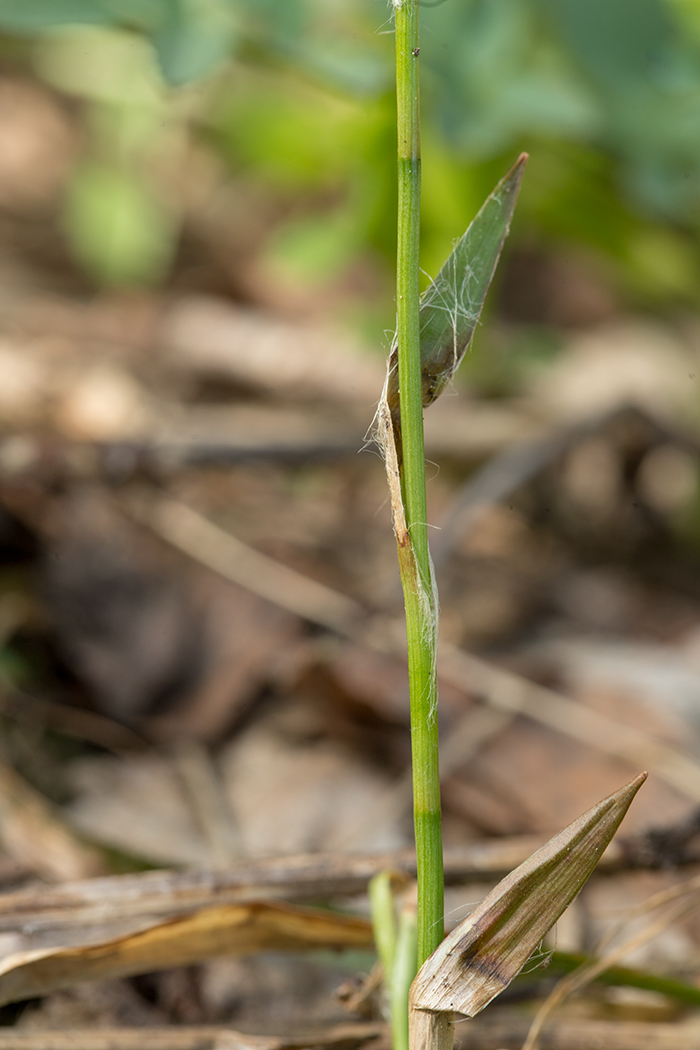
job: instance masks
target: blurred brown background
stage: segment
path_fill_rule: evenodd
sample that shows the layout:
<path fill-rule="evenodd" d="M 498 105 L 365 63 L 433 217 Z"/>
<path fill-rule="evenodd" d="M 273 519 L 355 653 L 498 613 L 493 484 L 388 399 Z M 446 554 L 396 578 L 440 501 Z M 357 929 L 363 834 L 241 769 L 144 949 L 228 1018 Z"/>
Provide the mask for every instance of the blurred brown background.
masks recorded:
<path fill-rule="evenodd" d="M 393 321 L 394 179 L 393 41 L 388 6 L 368 0 L 5 0 L 0 9 L 0 876 L 8 888 L 159 867 L 215 869 L 285 854 L 391 852 L 411 845 L 407 676 L 390 626 L 402 613 L 382 464 L 364 438 L 379 396 Z M 423 266 L 432 274 L 520 149 L 532 154 L 513 228 L 475 343 L 452 389 L 426 415 L 430 518 L 446 642 L 479 658 L 472 666 L 446 665 L 441 710 L 446 845 L 552 833 L 645 766 L 651 774 L 622 830 L 648 846 L 644 870 L 598 879 L 559 926 L 559 948 L 590 952 L 612 915 L 691 874 L 700 802 L 700 134 L 700 13 L 693 0 L 448 0 L 423 14 L 424 139 Z M 372 958 L 263 955 L 75 988 L 0 1013 L 23 1026 L 224 1021 L 244 1025 L 348 1017 L 331 991 Z M 626 961 L 698 984 L 700 926 L 685 917 Z M 690 1025 L 695 1015 L 657 992 L 593 994 L 588 1014 Z M 450 922 L 482 891 L 462 888 L 449 896 Z"/>

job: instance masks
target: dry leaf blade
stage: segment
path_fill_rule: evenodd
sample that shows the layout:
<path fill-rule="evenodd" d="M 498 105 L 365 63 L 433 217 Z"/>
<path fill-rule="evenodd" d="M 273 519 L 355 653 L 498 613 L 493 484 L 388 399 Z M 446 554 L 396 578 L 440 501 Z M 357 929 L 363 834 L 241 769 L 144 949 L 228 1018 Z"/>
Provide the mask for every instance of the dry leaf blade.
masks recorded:
<path fill-rule="evenodd" d="M 313 909 L 266 902 L 208 908 L 99 943 L 68 948 L 41 949 L 11 954 L 0 964 L 0 1005 L 45 994 L 81 981 L 113 978 L 195 963 L 221 955 L 243 955 L 262 950 L 307 950 L 313 948 L 370 948 L 373 944 L 371 924 L 360 918 Z"/>
<path fill-rule="evenodd" d="M 473 1017 L 508 985 L 517 974 L 550 928 L 580 891 L 615 832 L 647 774 L 640 774 L 637 778 L 593 807 L 553 838 L 498 884 L 466 919 L 441 944 L 420 970 L 412 986 L 411 1001 L 413 1009 L 440 1012 L 456 1011 Z"/>

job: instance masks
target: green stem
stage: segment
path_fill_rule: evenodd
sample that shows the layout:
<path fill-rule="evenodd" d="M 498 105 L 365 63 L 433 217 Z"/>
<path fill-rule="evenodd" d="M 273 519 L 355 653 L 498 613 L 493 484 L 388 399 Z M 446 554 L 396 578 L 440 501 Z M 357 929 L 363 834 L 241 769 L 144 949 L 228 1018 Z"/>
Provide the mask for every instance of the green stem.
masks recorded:
<path fill-rule="evenodd" d="M 397 337 L 403 462 L 402 481 L 408 536 L 399 542 L 399 558 L 406 612 L 411 708 L 411 721 L 418 892 L 418 963 L 419 967 L 443 939 L 443 870 L 437 727 L 437 693 L 435 667 L 437 608 L 433 595 L 432 572 L 428 550 L 419 319 L 420 151 L 418 53 L 418 0 L 394 0 L 396 43 L 398 152 Z"/>
<path fill-rule="evenodd" d="M 393 970 L 397 935 L 394 896 L 392 886 L 392 871 L 383 871 L 374 876 L 370 881 L 368 887 L 374 936 L 378 954 L 383 970 L 385 986 L 389 987 Z"/>
<path fill-rule="evenodd" d="M 417 923 L 415 905 L 411 907 L 410 903 L 403 908 L 399 917 L 399 922 L 394 965 L 391 977 L 391 992 L 390 996 L 391 1010 L 392 1050 L 409 1050 L 409 994 L 411 985 L 416 974 L 416 927 Z"/>

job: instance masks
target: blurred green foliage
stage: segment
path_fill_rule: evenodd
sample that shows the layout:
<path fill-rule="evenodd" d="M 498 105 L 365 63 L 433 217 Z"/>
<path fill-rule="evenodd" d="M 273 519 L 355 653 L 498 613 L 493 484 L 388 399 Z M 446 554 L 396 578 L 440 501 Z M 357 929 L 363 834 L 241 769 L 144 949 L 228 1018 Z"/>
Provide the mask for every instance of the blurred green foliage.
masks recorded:
<path fill-rule="evenodd" d="M 76 255 L 101 283 L 122 285 L 162 281 L 177 244 L 184 206 L 163 172 L 176 164 L 185 140 L 192 138 L 220 157 L 235 177 L 256 183 L 282 206 L 263 251 L 276 265 L 320 289 L 369 256 L 390 268 L 394 249 L 394 110 L 390 5 L 380 0 L 46 0 L 0 0 L 0 32 L 24 40 L 36 73 L 59 90 L 86 100 L 87 145 L 66 200 L 65 225 Z M 422 43 L 424 146 L 423 266 L 434 274 L 486 195 L 522 148 L 532 155 L 513 236 L 526 244 L 596 253 L 605 260 L 612 280 L 624 293 L 645 304 L 698 303 L 700 264 L 700 0 L 434 0 L 424 5 Z"/>

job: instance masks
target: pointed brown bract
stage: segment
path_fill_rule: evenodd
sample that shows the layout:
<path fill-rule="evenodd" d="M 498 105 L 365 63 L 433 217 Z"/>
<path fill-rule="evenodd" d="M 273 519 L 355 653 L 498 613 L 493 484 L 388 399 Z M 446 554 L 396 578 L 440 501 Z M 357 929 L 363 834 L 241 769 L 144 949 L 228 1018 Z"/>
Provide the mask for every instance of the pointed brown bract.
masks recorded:
<path fill-rule="evenodd" d="M 517 974 L 545 935 L 582 888 L 616 831 L 637 791 L 648 775 L 642 773 L 627 785 L 599 803 L 555 836 L 496 886 L 461 925 L 446 938 L 421 968 L 411 988 L 411 1010 L 442 1012 L 456 1011 L 473 1017 L 505 988 Z"/>

